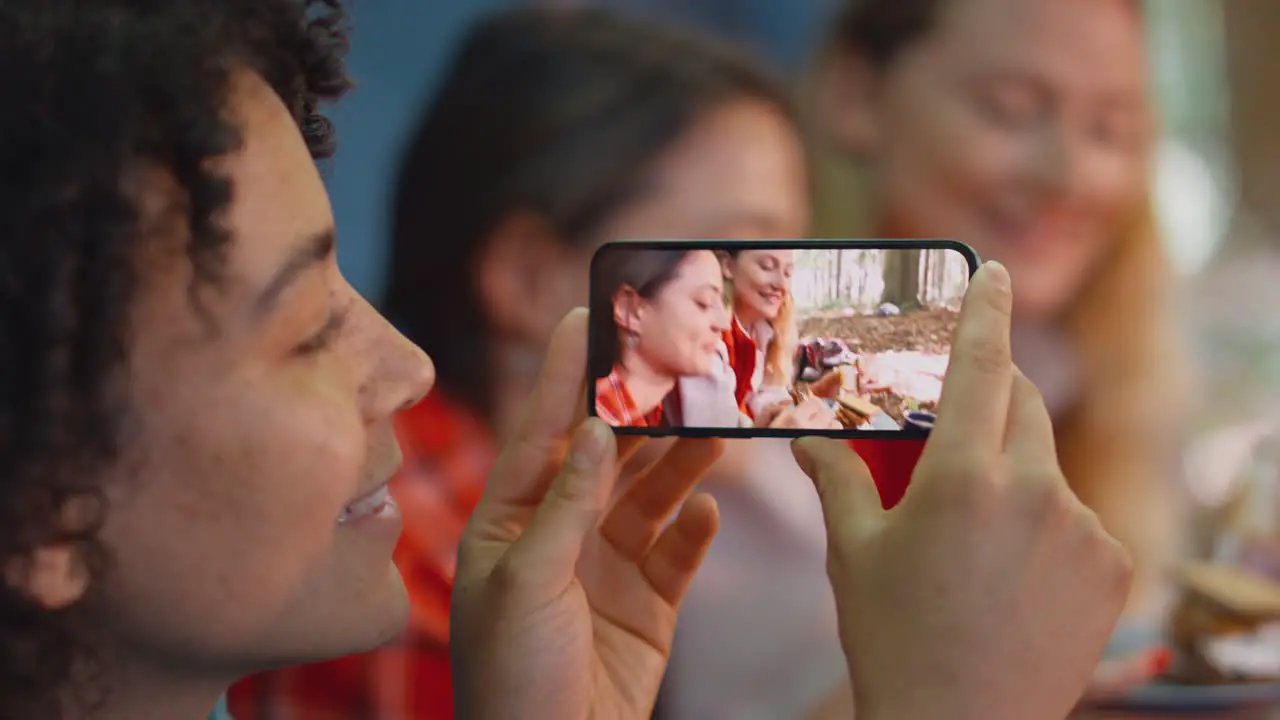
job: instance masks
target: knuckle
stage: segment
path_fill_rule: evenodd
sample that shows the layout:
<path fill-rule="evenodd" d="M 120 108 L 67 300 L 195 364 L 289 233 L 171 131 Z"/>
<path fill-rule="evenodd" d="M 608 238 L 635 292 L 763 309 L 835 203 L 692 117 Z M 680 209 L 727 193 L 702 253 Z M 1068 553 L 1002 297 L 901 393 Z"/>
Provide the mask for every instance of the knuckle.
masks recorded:
<path fill-rule="evenodd" d="M 1019 374 L 1014 376 L 1014 385 L 1015 391 L 1023 404 L 1032 406 L 1044 404 L 1043 394 L 1035 384 L 1029 379 L 1024 376 Z"/>
<path fill-rule="evenodd" d="M 1042 502 L 1056 504 L 1066 504 L 1068 500 L 1074 501 L 1074 494 L 1070 491 L 1063 474 L 1056 465 L 1042 464 L 1036 464 L 1017 468 L 1016 475 L 1019 485 Z"/>
<path fill-rule="evenodd" d="M 935 488 L 940 498 L 946 502 L 968 504 L 980 498 L 988 497 L 999 484 L 1003 471 L 998 462 L 994 463 L 981 454 L 969 450 L 949 455 L 944 461 L 936 456 L 923 459 L 916 473 L 929 477 L 933 477 L 937 480 L 927 483 L 928 487 Z"/>
<path fill-rule="evenodd" d="M 1133 581 L 1135 568 L 1132 556 L 1122 544 L 1112 539 L 1110 543 L 1113 549 L 1114 560 L 1111 578 L 1113 589 L 1119 595 L 1125 598 L 1129 596 Z"/>
<path fill-rule="evenodd" d="M 1117 598 L 1128 599 L 1135 571 L 1132 555 L 1126 547 L 1107 532 L 1096 515 L 1089 511 L 1093 527 L 1094 547 L 1093 552 L 1106 559 L 1106 573 L 1104 580 L 1106 587 L 1112 591 Z"/>
<path fill-rule="evenodd" d="M 1107 592 L 1120 603 L 1128 598 L 1135 571 L 1133 559 L 1128 549 L 1108 532 L 1096 513 L 1081 503 L 1077 503 L 1076 515 L 1083 539 L 1081 550 L 1085 558 L 1092 560 L 1098 567 L 1100 590 Z"/>
<path fill-rule="evenodd" d="M 1070 492 L 1053 473 L 1037 469 L 1033 471 L 1019 473 L 1018 486 L 1024 510 L 1039 524 L 1059 530 L 1068 527 L 1075 521 L 1074 504 Z"/>
<path fill-rule="evenodd" d="M 528 564 L 518 562 L 511 552 L 507 552 L 494 564 L 490 572 L 487 583 L 490 593 L 498 598 L 519 597 L 530 582 Z"/>

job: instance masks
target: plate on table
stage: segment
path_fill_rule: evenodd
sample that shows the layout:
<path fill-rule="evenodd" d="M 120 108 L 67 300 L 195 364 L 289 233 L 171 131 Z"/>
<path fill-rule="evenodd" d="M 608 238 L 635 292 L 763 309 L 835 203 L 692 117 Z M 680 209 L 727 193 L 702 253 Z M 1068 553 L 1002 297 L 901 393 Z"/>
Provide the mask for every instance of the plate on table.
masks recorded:
<path fill-rule="evenodd" d="M 1280 682 L 1210 685 L 1192 685 L 1160 680 L 1136 688 L 1118 697 L 1091 705 L 1090 710 L 1096 712 L 1167 717 L 1197 717 L 1214 716 L 1273 705 L 1280 706 Z M 1106 650 L 1105 658 L 1120 657 L 1158 645 L 1164 641 L 1162 633 L 1150 627 L 1126 626 L 1117 629 Z"/>

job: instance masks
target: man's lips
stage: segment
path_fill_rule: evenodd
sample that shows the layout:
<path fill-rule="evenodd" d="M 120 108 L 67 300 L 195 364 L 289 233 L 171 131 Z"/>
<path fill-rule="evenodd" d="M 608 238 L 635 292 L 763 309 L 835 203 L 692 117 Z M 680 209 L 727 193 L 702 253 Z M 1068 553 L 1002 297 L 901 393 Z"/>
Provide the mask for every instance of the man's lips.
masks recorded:
<path fill-rule="evenodd" d="M 373 476 L 384 479 L 375 485 L 362 488 L 357 495 L 349 500 L 339 518 L 339 522 L 348 522 L 352 520 L 396 510 L 396 503 L 389 490 L 389 483 L 403 463 L 403 456 L 398 443 L 392 442 L 393 451 L 389 455 L 386 461 L 378 464 L 385 470 Z"/>
<path fill-rule="evenodd" d="M 379 515 L 395 510 L 396 504 L 390 493 L 388 483 L 384 482 L 373 490 L 359 497 L 346 505 L 338 519 L 338 523 L 346 523 L 366 517 Z"/>

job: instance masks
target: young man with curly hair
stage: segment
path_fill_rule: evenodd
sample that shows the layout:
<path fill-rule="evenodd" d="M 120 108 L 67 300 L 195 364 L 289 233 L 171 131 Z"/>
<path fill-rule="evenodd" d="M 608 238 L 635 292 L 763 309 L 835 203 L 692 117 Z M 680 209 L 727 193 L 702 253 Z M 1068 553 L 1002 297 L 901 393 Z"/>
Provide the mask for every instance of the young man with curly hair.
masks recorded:
<path fill-rule="evenodd" d="M 8 583 L 0 591 L 0 717 L 78 717 L 92 707 L 104 717 L 194 717 L 207 712 L 223 688 L 251 667 L 298 663 L 367 648 L 392 636 L 402 625 L 406 599 L 390 556 L 400 528 L 383 501 L 386 481 L 400 461 L 389 417 L 431 387 L 431 364 L 346 285 L 335 264 L 333 219 L 315 162 L 333 151 L 330 127 L 316 109 L 349 86 L 340 59 L 345 42 L 334 3 L 269 0 L 21 0 L 0 5 L 0 93 L 0 381 L 0 535 Z"/>
<path fill-rule="evenodd" d="M 315 161 L 333 152 L 331 128 L 317 108 L 349 87 L 341 60 L 346 43 L 338 0 L 7 0 L 0 10 L 0 220 L 0 711 L 0 720 L 204 717 L 230 683 L 252 672 L 371 650 L 403 630 L 408 612 L 403 583 L 391 559 L 401 523 L 386 483 L 401 462 L 390 418 L 430 390 L 432 363 L 357 295 L 337 269 L 332 212 Z M 664 575 L 651 585 L 636 559 L 616 558 L 614 564 L 637 572 L 630 612 L 669 618 L 714 529 L 714 506 L 701 499 L 681 529 L 644 556 Z M 716 443 L 691 443 L 658 470 L 664 479 L 652 510 L 622 502 L 621 529 L 657 524 L 652 512 L 679 505 L 720 448 Z M 545 465 L 547 443 L 533 443 L 544 453 L 494 476 L 507 477 Z M 571 354 L 548 366 L 578 373 L 584 363 Z M 661 624 L 652 642 L 669 646 L 671 628 Z M 643 677 L 655 693 L 661 667 Z"/>

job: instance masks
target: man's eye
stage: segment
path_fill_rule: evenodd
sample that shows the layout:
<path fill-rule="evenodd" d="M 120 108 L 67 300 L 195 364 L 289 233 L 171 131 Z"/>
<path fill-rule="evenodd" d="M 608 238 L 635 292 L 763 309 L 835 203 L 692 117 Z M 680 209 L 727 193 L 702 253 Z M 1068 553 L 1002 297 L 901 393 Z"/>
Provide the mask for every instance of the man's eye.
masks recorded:
<path fill-rule="evenodd" d="M 327 349 L 340 332 L 346 319 L 346 312 L 333 311 L 329 316 L 322 327 L 314 334 L 295 348 L 295 354 L 302 356 L 314 355 Z"/>

